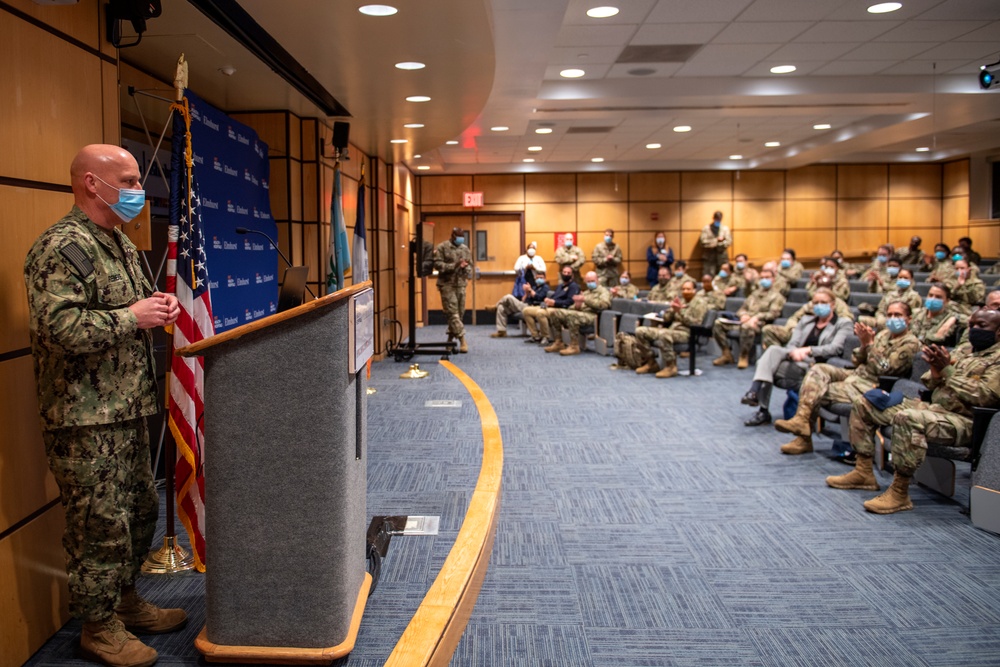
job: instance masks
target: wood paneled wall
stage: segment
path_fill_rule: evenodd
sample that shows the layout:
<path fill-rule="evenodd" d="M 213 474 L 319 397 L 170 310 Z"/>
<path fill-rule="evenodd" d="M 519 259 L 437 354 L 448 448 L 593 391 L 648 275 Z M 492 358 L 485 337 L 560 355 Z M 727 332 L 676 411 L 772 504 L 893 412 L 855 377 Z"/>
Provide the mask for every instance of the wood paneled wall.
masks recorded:
<path fill-rule="evenodd" d="M 968 216 L 968 160 L 943 164 L 820 165 L 785 171 L 607 173 L 437 176 L 418 176 L 421 212 L 460 211 L 463 191 L 484 191 L 484 211 L 524 210 L 527 241 L 538 241 L 542 256 L 550 259 L 554 253 L 554 233 L 571 231 L 577 235 L 577 242 L 588 254 L 602 238 L 604 229 L 613 228 L 635 279 L 643 283 L 646 270 L 645 252 L 657 231 L 664 231 L 676 257 L 687 259 L 695 272 L 701 268 L 700 231 L 718 209 L 734 233 L 733 254 L 743 252 L 756 264 L 777 257 L 785 246 L 795 248 L 800 259 L 808 264 L 837 247 L 850 257 L 870 256 L 881 242 L 906 245 L 914 233 L 931 244 L 944 237 L 950 244 L 967 233 L 984 257 L 998 254 L 996 225 L 970 223 Z"/>
<path fill-rule="evenodd" d="M 0 88 L 8 93 L 0 134 L 0 252 L 0 412 L 0 556 L 0 666 L 21 665 L 69 618 L 61 539 L 63 514 L 41 441 L 35 384 L 29 347 L 27 306 L 23 276 L 23 260 L 35 238 L 72 208 L 69 165 L 79 148 L 90 143 L 120 143 L 117 52 L 103 38 L 102 2 L 87 0 L 68 6 L 43 6 L 28 0 L 7 0 L 0 8 Z"/>

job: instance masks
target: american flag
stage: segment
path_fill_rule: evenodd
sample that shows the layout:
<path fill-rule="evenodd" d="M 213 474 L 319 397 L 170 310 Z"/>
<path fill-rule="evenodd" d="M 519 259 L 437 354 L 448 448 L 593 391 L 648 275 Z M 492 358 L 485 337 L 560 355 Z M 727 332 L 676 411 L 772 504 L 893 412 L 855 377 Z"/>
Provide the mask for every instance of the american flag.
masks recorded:
<path fill-rule="evenodd" d="M 195 343 L 214 334 L 214 329 L 199 198 L 193 172 L 189 130 L 190 119 L 186 100 L 174 115 L 167 271 L 167 291 L 176 295 L 180 305 L 180 315 L 173 327 L 173 347 L 178 348 Z M 196 567 L 200 572 L 205 570 L 203 447 L 204 443 L 204 426 L 202 418 L 204 410 L 204 362 L 202 357 L 183 358 L 172 354 L 168 404 L 168 422 L 177 446 L 175 485 L 178 515 L 189 535 Z"/>

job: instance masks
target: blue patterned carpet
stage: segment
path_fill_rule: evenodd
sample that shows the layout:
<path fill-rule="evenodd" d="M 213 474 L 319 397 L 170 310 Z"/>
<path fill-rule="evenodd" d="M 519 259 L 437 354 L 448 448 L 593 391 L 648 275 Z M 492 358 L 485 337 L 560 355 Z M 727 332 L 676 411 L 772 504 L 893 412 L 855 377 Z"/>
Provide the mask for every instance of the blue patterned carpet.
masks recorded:
<path fill-rule="evenodd" d="M 491 562 L 478 603 L 452 663 L 457 666 L 844 665 L 1000 665 L 1000 537 L 975 529 L 961 510 L 967 505 L 968 469 L 962 470 L 956 502 L 916 487 L 911 491 L 916 510 L 890 516 L 868 515 L 860 504 L 875 493 L 827 489 L 823 477 L 847 471 L 824 455 L 829 439 L 817 438 L 818 453 L 786 458 L 777 449 L 787 438 L 769 427 L 747 428 L 741 424 L 751 411 L 739 404 L 752 372 L 710 366 L 711 353 L 699 358 L 702 377 L 662 380 L 607 368 L 613 359 L 590 353 L 565 359 L 515 338 L 489 339 L 492 327 L 469 328 L 470 354 L 451 358 L 483 388 L 500 418 L 505 451 L 502 509 Z M 393 537 L 377 592 L 370 598 L 355 651 L 342 664 L 357 667 L 382 664 L 444 561 L 462 521 L 479 470 L 482 442 L 477 412 L 460 382 L 428 356 L 413 359 L 432 374 L 424 380 L 398 380 L 407 365 L 388 361 L 374 364 L 369 415 L 369 514 L 440 514 L 438 537 Z M 188 608 L 192 622 L 184 633 L 150 639 L 165 666 L 202 664 L 191 642 L 203 623 L 203 580 L 200 575 L 142 580 L 142 586 L 159 602 Z M 31 665 L 90 664 L 74 659 L 77 625 L 71 622 L 32 659 Z M 443 327 L 420 329 L 418 341 L 444 340 Z M 459 408 L 425 408 L 431 398 L 462 401 Z M 775 391 L 772 410 L 777 415 L 784 392 Z"/>

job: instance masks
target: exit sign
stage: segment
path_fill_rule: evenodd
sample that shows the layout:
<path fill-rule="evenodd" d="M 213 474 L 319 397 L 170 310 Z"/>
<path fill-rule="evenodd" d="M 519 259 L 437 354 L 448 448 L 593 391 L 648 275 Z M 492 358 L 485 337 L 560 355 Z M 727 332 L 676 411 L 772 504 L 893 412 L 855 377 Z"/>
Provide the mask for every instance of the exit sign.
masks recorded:
<path fill-rule="evenodd" d="M 484 204 L 484 192 L 463 192 L 463 207 L 482 207 Z"/>

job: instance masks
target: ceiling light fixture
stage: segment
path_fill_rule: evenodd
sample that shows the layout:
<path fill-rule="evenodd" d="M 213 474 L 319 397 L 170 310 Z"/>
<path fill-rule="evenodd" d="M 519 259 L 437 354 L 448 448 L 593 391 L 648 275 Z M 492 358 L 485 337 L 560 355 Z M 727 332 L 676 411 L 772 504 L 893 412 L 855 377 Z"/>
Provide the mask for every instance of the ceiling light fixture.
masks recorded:
<path fill-rule="evenodd" d="M 571 68 L 560 71 L 560 76 L 564 78 L 578 78 L 582 77 L 586 74 L 584 70 L 580 69 Z"/>
<path fill-rule="evenodd" d="M 508 126 L 504 126 L 500 125 L 501 126 L 496 126 L 490 127 L 491 131 L 498 132 L 508 131 L 510 129 Z"/>
<path fill-rule="evenodd" d="M 591 159 L 591 162 L 597 163 L 604 162 L 604 158 L 602 157 L 595 157 Z"/>
<path fill-rule="evenodd" d="M 650 144 L 646 144 L 645 148 L 650 149 L 658 149 L 662 147 L 660 143 L 648 143 Z"/>
<path fill-rule="evenodd" d="M 901 8 L 902 4 L 899 2 L 886 2 L 880 3 L 867 7 L 867 12 L 874 14 L 879 14 L 892 12 Z"/>
<path fill-rule="evenodd" d="M 426 165 L 421 165 L 416 167 L 419 170 L 429 170 L 430 168 L 430 166 Z"/>
<path fill-rule="evenodd" d="M 536 134 L 550 134 L 554 131 L 550 128 L 544 127 L 540 128 L 537 128 L 535 131 Z"/>
<path fill-rule="evenodd" d="M 531 152 L 538 152 L 543 150 L 543 146 L 530 146 L 526 149 Z"/>
<path fill-rule="evenodd" d="M 522 162 L 527 163 L 531 163 L 535 162 L 535 159 L 533 158 L 524 158 L 523 157 Z"/>
<path fill-rule="evenodd" d="M 929 147 L 918 147 L 914 150 L 917 152 L 929 152 Z"/>
<path fill-rule="evenodd" d="M 448 145 L 457 145 L 460 143 L 456 140 L 450 140 L 445 142 L 447 146 Z"/>
<path fill-rule="evenodd" d="M 586 15 L 592 18 L 608 18 L 617 15 L 619 11 L 618 7 L 604 6 L 600 6 L 587 10 Z"/>
<path fill-rule="evenodd" d="M 406 139 L 394 139 L 390 140 L 390 143 L 395 144 L 404 144 L 408 142 L 408 140 Z"/>
<path fill-rule="evenodd" d="M 770 72 L 774 74 L 785 74 L 794 72 L 797 68 L 793 65 L 778 65 L 780 66 L 771 67 Z"/>
<path fill-rule="evenodd" d="M 673 129 L 674 132 L 682 133 L 691 131 L 691 126 L 683 125 L 678 125 L 680 126 L 675 126 Z"/>
<path fill-rule="evenodd" d="M 397 8 L 388 5 L 372 4 L 359 7 L 358 11 L 365 15 L 379 17 L 390 16 L 395 14 L 398 12 Z"/>
<path fill-rule="evenodd" d="M 820 124 L 815 124 L 812 129 L 819 130 L 826 130 L 831 129 L 831 125 L 827 123 L 824 123 Z"/>
<path fill-rule="evenodd" d="M 425 128 L 425 125 L 421 123 L 407 123 L 409 124 L 404 124 L 404 128 L 413 129 Z"/>
<path fill-rule="evenodd" d="M 420 154 L 417 154 L 413 155 L 414 160 L 415 159 L 419 159 L 422 158 L 422 155 Z"/>
<path fill-rule="evenodd" d="M 735 155 L 730 155 L 729 158 L 731 160 L 739 160 L 743 159 L 743 156 L 738 154 L 733 154 Z"/>
<path fill-rule="evenodd" d="M 764 146 L 767 147 L 778 147 L 781 145 L 780 142 L 776 141 L 768 141 L 770 142 L 765 142 Z"/>
<path fill-rule="evenodd" d="M 426 102 L 430 101 L 432 99 L 428 96 L 417 95 L 413 96 L 406 97 L 406 101 L 419 103 Z"/>
<path fill-rule="evenodd" d="M 425 68 L 426 66 L 424 63 L 412 61 L 404 61 L 404 62 L 395 63 L 395 67 L 402 70 L 417 70 Z"/>

